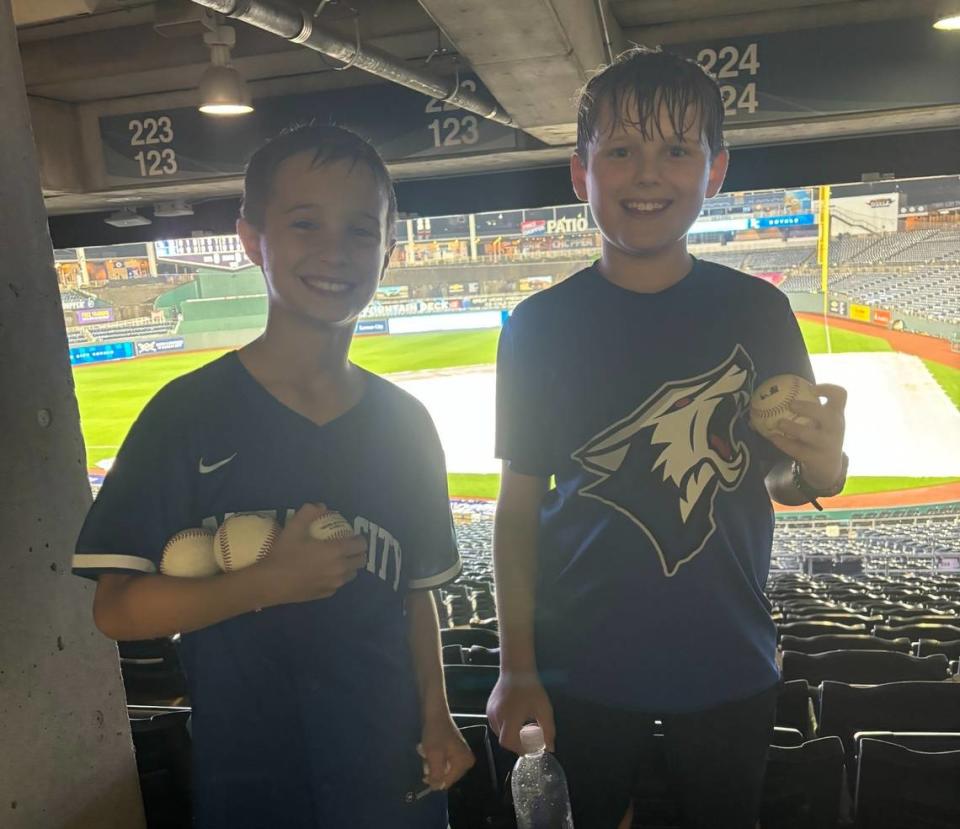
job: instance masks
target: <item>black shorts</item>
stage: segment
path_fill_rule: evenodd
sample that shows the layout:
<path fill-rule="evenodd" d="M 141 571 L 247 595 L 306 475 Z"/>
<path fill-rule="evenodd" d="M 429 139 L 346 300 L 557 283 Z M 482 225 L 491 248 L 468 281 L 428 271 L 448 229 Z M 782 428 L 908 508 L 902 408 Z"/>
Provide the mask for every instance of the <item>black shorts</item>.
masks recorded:
<path fill-rule="evenodd" d="M 699 712 L 663 715 L 615 709 L 551 693 L 557 730 L 556 755 L 567 776 L 576 829 L 616 829 L 631 801 L 657 776 L 665 774 L 669 790 L 680 809 L 684 827 L 706 829 L 754 829 L 757 820 L 769 746 L 773 733 L 778 685 L 752 697 Z M 663 729 L 655 729 L 654 720 L 661 720 Z"/>

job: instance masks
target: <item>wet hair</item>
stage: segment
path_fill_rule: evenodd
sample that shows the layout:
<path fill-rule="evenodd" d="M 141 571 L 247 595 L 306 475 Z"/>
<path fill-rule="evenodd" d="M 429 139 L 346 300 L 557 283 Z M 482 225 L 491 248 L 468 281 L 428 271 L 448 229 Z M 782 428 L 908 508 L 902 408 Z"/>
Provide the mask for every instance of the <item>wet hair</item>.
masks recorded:
<path fill-rule="evenodd" d="M 388 241 L 394 241 L 397 203 L 391 176 L 377 150 L 361 136 L 341 126 L 311 122 L 289 127 L 255 151 L 248 161 L 245 173 L 241 216 L 260 231 L 264 228 L 266 211 L 276 171 L 281 163 L 292 156 L 305 152 L 313 152 L 313 165 L 334 163 L 343 160 L 349 161 L 352 166 L 358 163 L 365 164 L 373 174 L 379 185 L 387 202 L 386 231 Z"/>
<path fill-rule="evenodd" d="M 663 138 L 659 119 L 661 107 L 665 108 L 676 136 L 682 138 L 691 115 L 698 115 L 712 157 L 724 149 L 722 128 L 724 113 L 723 101 L 718 85 L 701 66 L 692 60 L 657 49 L 635 47 L 624 52 L 589 81 L 581 92 L 578 107 L 577 153 L 584 164 L 588 162 L 588 146 L 597 138 L 603 113 L 609 112 L 611 120 L 608 127 L 611 131 L 626 124 L 638 129 L 645 140 L 651 140 L 655 129 Z M 635 113 L 636 122 L 628 119 L 625 113 Z"/>

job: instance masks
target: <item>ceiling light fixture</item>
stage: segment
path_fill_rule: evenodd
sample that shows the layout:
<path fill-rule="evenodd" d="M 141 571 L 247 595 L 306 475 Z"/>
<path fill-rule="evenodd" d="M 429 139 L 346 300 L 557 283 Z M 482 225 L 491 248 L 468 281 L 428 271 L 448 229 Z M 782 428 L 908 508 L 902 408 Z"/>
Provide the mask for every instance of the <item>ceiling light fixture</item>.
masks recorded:
<path fill-rule="evenodd" d="M 933 24 L 934 29 L 946 31 L 956 31 L 960 30 L 960 3 L 955 3 L 944 7 Z"/>
<path fill-rule="evenodd" d="M 207 22 L 208 30 L 204 35 L 204 41 L 210 49 L 211 63 L 202 76 L 199 87 L 201 102 L 198 109 L 203 113 L 224 116 L 247 114 L 253 111 L 250 92 L 245 81 L 236 68 L 230 64 L 230 52 L 235 43 L 235 32 L 232 27 L 221 25 L 215 16 L 211 16 L 211 20 Z"/>

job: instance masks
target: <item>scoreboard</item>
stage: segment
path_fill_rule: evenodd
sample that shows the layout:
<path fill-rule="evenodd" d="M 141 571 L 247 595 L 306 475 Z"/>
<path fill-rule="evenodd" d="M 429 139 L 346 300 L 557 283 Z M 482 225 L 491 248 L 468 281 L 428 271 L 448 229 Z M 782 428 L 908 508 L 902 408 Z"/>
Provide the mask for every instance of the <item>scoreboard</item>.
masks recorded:
<path fill-rule="evenodd" d="M 293 124 L 315 120 L 321 123 L 335 123 L 358 132 L 375 146 L 386 161 L 496 152 L 543 145 L 523 133 L 398 85 L 379 84 L 254 100 L 255 111 L 248 115 L 229 118 L 204 115 L 193 106 L 99 117 L 99 130 L 107 185 L 117 185 L 241 175 L 249 155 L 268 139 Z M 475 77 L 463 76 L 460 87 L 471 92 L 486 91 Z"/>
<path fill-rule="evenodd" d="M 155 241 L 155 254 L 158 259 L 184 264 L 201 265 L 219 269 L 236 270 L 252 266 L 243 249 L 238 236 L 234 234 L 230 235 L 195 237 Z"/>
<path fill-rule="evenodd" d="M 897 21 L 730 38 L 712 42 L 668 45 L 667 49 L 697 60 L 720 85 L 727 122 L 730 126 L 833 115 L 862 113 L 960 103 L 960 38 L 933 29 L 929 21 L 922 17 Z"/>

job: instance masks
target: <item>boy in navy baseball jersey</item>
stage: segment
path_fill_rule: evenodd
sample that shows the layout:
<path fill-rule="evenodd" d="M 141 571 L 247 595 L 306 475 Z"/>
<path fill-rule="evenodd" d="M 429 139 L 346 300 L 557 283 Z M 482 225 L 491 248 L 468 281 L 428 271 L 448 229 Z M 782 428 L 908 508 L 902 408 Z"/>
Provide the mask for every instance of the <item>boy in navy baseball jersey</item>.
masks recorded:
<path fill-rule="evenodd" d="M 842 450 L 845 393 L 838 387 L 818 386 L 825 403 L 795 404 L 811 425 L 782 424 L 783 435 L 770 443 L 748 428 L 746 414 L 754 386 L 775 374 L 791 373 L 814 379 L 804 344 L 785 295 L 764 281 L 690 256 L 685 239 L 706 198 L 719 192 L 729 160 L 721 134 L 723 107 L 717 84 L 690 60 L 640 48 L 624 54 L 589 82 L 580 100 L 577 148 L 570 163 L 575 192 L 588 201 L 603 238 L 600 261 L 519 305 L 502 332 L 498 357 L 497 454 L 504 462 L 494 538 L 501 639 L 501 675 L 487 709 L 503 746 L 519 749 L 518 730 L 528 719 L 538 720 L 568 775 L 575 826 L 601 829 L 630 825 L 634 785 L 652 755 L 654 719 L 662 720 L 669 775 L 688 827 L 754 829 L 776 699 L 775 629 L 763 591 L 769 566 L 774 520 L 770 499 L 793 505 L 841 489 L 846 474 Z"/>
<path fill-rule="evenodd" d="M 249 161 L 239 233 L 248 256 L 265 274 L 269 295 L 269 320 L 262 337 L 165 386 L 135 422 L 83 526 L 74 561 L 74 572 L 98 580 L 93 614 L 100 630 L 115 640 L 134 640 L 182 634 L 181 652 L 192 704 L 195 825 L 204 829 L 306 829 L 358 827 L 446 828 L 445 790 L 468 769 L 474 759 L 449 715 L 444 692 L 436 611 L 430 591 L 456 577 L 461 567 L 448 502 L 443 453 L 428 412 L 412 397 L 348 361 L 348 352 L 358 316 L 374 295 L 392 252 L 396 202 L 388 172 L 373 147 L 346 129 L 307 125 L 287 132 L 262 147 Z M 163 575 L 162 552 L 167 539 L 185 527 L 216 527 L 237 511 L 269 513 L 286 525 L 267 558 L 245 570 L 190 580 Z M 347 540 L 311 540 L 307 529 L 324 505 L 343 514 L 357 534 Z"/>

